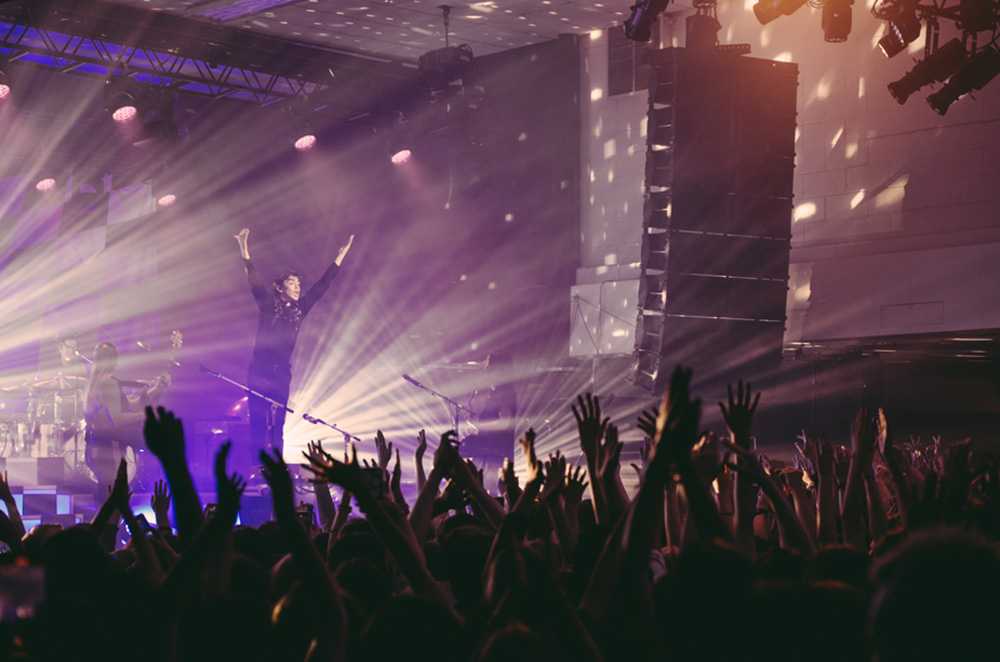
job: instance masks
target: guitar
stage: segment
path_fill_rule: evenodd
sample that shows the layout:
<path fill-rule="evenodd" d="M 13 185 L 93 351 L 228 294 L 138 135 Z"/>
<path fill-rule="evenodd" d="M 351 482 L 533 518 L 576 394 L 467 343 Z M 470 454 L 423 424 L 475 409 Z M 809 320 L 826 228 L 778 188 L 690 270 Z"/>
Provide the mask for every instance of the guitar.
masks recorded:
<path fill-rule="evenodd" d="M 85 437 L 85 457 L 87 464 L 95 475 L 106 474 L 114 468 L 123 456 L 126 462 L 130 483 L 138 470 L 138 451 L 144 444 L 142 429 L 145 419 L 144 407 L 154 405 L 172 383 L 172 371 L 181 366 L 177 359 L 184 342 L 183 333 L 174 329 L 170 335 L 170 349 L 165 373 L 153 380 L 142 380 L 132 381 L 118 380 L 124 407 L 111 426 L 96 430 L 91 421 L 87 421 L 87 433 Z M 147 348 L 139 342 L 140 347 Z"/>

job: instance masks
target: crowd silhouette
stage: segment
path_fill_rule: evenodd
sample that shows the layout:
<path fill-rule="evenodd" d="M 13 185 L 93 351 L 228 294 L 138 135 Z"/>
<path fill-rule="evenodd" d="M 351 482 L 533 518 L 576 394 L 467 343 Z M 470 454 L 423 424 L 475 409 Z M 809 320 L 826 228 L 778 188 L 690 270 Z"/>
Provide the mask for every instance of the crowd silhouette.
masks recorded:
<path fill-rule="evenodd" d="M 738 383 L 720 406 L 728 430 L 717 436 L 701 430 L 701 403 L 690 391 L 691 371 L 677 368 L 658 408 L 645 411 L 634 423 L 645 435 L 638 490 L 630 497 L 623 486 L 619 428 L 604 416 L 598 396 L 582 394 L 573 407 L 584 466 L 573 466 L 561 453 L 537 458 L 533 430 L 520 440 L 528 472 L 519 478 L 507 462 L 491 495 L 481 471 L 461 455 L 455 432 L 444 432 L 436 446 L 421 433 L 417 449 L 418 495 L 411 504 L 402 495 L 399 451 L 379 433 L 374 462 L 333 455 L 312 443 L 302 459 L 315 484 L 318 522 L 302 515 L 290 471 L 281 456 L 262 452 L 260 459 L 273 502 L 274 520 L 258 527 L 236 526 L 246 480 L 226 468 L 231 446 L 224 444 L 215 457 L 216 506 L 205 513 L 189 469 L 182 422 L 168 410 L 146 410 L 145 440 L 167 478 L 151 496 L 155 525 L 135 514 L 124 466 L 93 522 L 64 529 L 45 525 L 26 533 L 5 477 L 0 488 L 8 515 L 0 516 L 0 539 L 11 549 L 4 555 L 5 577 L 43 571 L 45 597 L 29 619 L 3 618 L 3 659 L 190 661 L 368 661 L 592 662 L 622 660 L 912 661 L 997 659 L 990 604 L 1000 593 L 1000 463 L 963 442 L 894 438 L 884 411 L 859 410 L 848 445 L 840 446 L 803 434 L 795 445 L 795 462 L 783 464 L 754 449 L 753 422 L 761 395 Z M 120 518 L 131 534 L 127 546 L 115 545 Z M 433 455 L 425 474 L 424 454 Z"/>

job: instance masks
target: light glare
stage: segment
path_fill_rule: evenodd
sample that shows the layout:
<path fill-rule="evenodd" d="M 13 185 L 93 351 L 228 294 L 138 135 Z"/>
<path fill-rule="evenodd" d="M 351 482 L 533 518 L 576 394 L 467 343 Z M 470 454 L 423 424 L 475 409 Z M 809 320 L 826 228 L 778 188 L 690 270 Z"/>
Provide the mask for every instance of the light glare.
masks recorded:
<path fill-rule="evenodd" d="M 317 139 L 314 134 L 305 134 L 296 139 L 294 143 L 295 149 L 299 151 L 307 151 L 311 149 L 316 145 Z"/>
<path fill-rule="evenodd" d="M 130 105 L 126 105 L 118 108 L 112 113 L 113 120 L 119 123 L 126 123 L 132 121 L 138 113 L 137 107 Z"/>
<path fill-rule="evenodd" d="M 3 100 L 10 96 L 11 91 L 11 87 L 6 84 L 0 83 L 0 100 Z"/>
<path fill-rule="evenodd" d="M 55 179 L 51 178 L 45 178 L 36 183 L 35 189 L 41 192 L 46 192 L 51 190 L 55 187 L 56 183 Z"/>
<path fill-rule="evenodd" d="M 395 165 L 399 166 L 405 164 L 410 161 L 412 154 L 411 150 L 407 149 L 403 149 L 398 151 L 391 156 L 391 162 Z"/>
<path fill-rule="evenodd" d="M 157 201 L 157 205 L 160 207 L 168 207 L 174 204 L 177 200 L 177 196 L 173 194 L 167 194 L 160 197 Z"/>

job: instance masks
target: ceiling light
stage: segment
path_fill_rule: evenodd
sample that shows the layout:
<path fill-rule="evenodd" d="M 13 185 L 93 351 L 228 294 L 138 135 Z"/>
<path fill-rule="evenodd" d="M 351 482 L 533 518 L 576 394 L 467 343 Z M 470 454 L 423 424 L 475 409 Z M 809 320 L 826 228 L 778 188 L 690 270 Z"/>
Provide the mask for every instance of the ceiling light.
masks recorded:
<path fill-rule="evenodd" d="M 893 10 L 886 29 L 886 34 L 879 40 L 878 45 L 886 57 L 891 58 L 903 51 L 908 45 L 917 39 L 921 31 L 921 21 L 917 16 L 915 3 L 906 3 L 899 5 Z"/>
<path fill-rule="evenodd" d="M 851 31 L 852 25 L 852 10 L 853 0 L 824 0 L 821 24 L 826 42 L 837 43 L 846 41 Z"/>

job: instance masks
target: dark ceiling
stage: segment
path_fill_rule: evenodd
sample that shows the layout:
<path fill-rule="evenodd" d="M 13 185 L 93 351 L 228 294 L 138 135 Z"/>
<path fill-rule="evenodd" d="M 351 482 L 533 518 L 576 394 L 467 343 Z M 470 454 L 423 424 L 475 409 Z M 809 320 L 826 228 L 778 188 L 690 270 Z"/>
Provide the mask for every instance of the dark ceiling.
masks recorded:
<path fill-rule="evenodd" d="M 440 0 L 230 0 L 114 0 L 115 2 L 243 28 L 306 43 L 361 52 L 399 59 L 414 60 L 426 51 L 445 46 Z M 581 0 L 488 0 L 481 2 L 454 2 L 451 12 L 451 45 L 468 43 L 477 56 L 552 39 L 564 33 L 580 33 L 608 26 L 623 20 L 628 4 L 620 0 L 597 2 Z"/>

